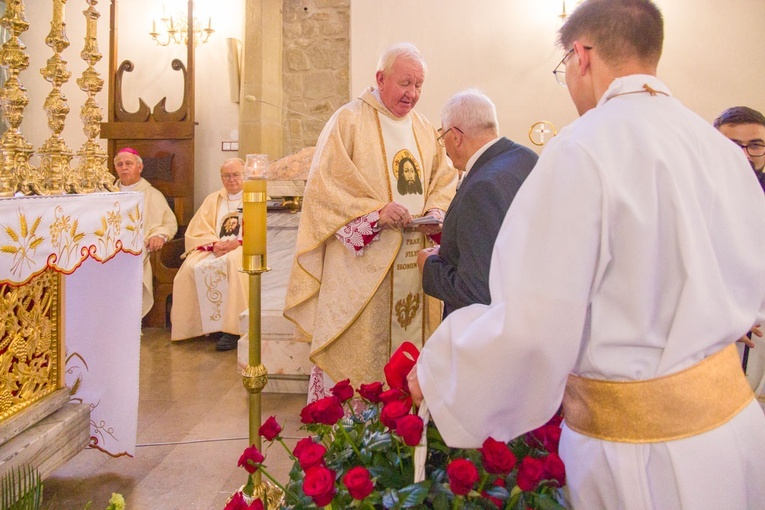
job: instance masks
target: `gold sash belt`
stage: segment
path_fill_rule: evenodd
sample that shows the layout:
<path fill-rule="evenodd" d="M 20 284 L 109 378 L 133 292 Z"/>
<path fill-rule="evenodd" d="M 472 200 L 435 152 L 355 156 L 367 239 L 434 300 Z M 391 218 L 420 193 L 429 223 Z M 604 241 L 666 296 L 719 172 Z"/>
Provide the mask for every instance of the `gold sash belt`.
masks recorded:
<path fill-rule="evenodd" d="M 733 344 L 682 371 L 654 379 L 635 381 L 612 381 L 588 379 L 573 374 L 569 375 L 563 401 L 564 415 L 567 426 L 573 430 L 589 436 L 610 441 L 634 443 L 661 442 L 689 437 L 716 428 L 731 419 L 753 399 L 753 393 L 742 371 L 736 347 Z"/>

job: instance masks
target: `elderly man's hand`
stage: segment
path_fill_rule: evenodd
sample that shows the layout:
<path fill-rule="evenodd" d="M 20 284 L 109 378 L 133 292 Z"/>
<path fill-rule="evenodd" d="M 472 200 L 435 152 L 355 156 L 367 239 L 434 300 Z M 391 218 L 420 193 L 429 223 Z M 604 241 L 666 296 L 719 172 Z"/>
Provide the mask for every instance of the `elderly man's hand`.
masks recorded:
<path fill-rule="evenodd" d="M 423 234 L 431 236 L 440 233 L 442 230 L 443 221 L 445 214 L 443 210 L 437 209 L 431 209 L 425 213 L 425 216 L 431 216 L 436 218 L 440 220 L 441 222 L 437 224 L 421 225 L 420 224 L 419 229 Z"/>
<path fill-rule="evenodd" d="M 422 271 L 427 258 L 433 255 L 439 255 L 440 251 L 440 246 L 436 246 L 434 247 L 428 248 L 421 250 L 417 253 L 417 265 L 421 273 Z"/>
<path fill-rule="evenodd" d="M 239 242 L 236 240 L 227 240 L 223 241 L 218 241 L 213 244 L 213 252 L 216 257 L 222 256 L 234 250 L 239 246 Z"/>
<path fill-rule="evenodd" d="M 419 407 L 424 398 L 423 394 L 421 390 L 416 372 L 417 368 L 416 363 L 407 376 L 407 382 L 411 397 L 414 404 Z"/>
<path fill-rule="evenodd" d="M 160 250 L 164 245 L 166 241 L 165 237 L 161 235 L 154 235 L 156 236 L 149 237 L 146 241 L 146 246 L 149 252 Z"/>

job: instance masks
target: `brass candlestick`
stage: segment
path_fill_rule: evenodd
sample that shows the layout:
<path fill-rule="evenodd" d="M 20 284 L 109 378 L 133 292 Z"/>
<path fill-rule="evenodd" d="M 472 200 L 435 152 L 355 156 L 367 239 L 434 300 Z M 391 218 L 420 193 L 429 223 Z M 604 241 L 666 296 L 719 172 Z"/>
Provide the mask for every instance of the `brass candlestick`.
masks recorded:
<path fill-rule="evenodd" d="M 247 155 L 243 196 L 243 267 L 241 271 L 249 275 L 249 319 L 248 330 L 249 342 L 248 365 L 242 373 L 243 384 L 249 395 L 249 442 L 261 451 L 261 442 L 259 431 L 261 424 L 261 393 L 268 381 L 268 373 L 261 360 L 261 274 L 270 270 L 267 266 L 266 215 L 267 186 L 266 175 L 268 164 L 267 155 Z M 260 472 L 256 471 L 252 477 L 255 485 L 254 496 L 267 503 L 267 508 L 277 508 L 282 497 L 281 490 L 269 483 L 262 481 Z"/>

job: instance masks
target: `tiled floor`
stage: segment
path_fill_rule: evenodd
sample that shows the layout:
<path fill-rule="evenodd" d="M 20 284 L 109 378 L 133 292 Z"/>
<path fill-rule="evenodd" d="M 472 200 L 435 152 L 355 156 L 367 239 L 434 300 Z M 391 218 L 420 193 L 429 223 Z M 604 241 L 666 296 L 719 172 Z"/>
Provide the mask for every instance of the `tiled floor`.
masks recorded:
<path fill-rule="evenodd" d="M 92 500 L 91 510 L 105 509 L 112 492 L 120 493 L 125 497 L 128 510 L 222 509 L 229 495 L 246 481 L 246 471 L 236 466 L 239 456 L 248 443 L 248 396 L 236 371 L 236 351 L 216 352 L 213 340 L 203 338 L 171 343 L 168 329 L 144 329 L 141 350 L 137 450 L 134 458 L 112 458 L 98 451 L 86 449 L 56 471 L 44 481 L 44 509 L 82 509 Z M 305 403 L 305 395 L 262 393 L 262 421 L 273 414 L 284 427 L 283 435 L 289 448 L 304 434 L 299 430 L 299 413 Z M 267 454 L 266 465 L 277 480 L 286 480 L 291 464 L 283 448 L 276 444 Z"/>

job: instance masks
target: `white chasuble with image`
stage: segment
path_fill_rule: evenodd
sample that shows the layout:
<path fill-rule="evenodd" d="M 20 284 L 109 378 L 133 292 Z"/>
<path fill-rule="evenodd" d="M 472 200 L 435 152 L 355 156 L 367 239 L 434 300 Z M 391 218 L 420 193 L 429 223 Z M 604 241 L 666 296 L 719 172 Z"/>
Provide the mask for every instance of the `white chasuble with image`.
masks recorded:
<path fill-rule="evenodd" d="M 423 318 L 424 296 L 421 284 L 421 277 L 417 264 L 416 254 L 423 247 L 424 235 L 415 227 L 404 228 L 402 243 L 392 268 L 391 353 L 404 341 L 410 341 L 420 349 L 423 344 Z M 425 201 L 422 164 L 422 159 L 414 134 L 410 116 L 395 120 L 384 115 L 379 115 L 382 139 L 388 169 L 392 200 L 407 207 L 413 218 L 421 216 Z"/>
<path fill-rule="evenodd" d="M 196 289 L 201 318 L 202 329 L 204 334 L 221 331 L 223 326 L 222 322 L 228 294 L 228 276 L 226 256 L 216 257 L 211 251 L 207 258 L 198 263 L 194 268 Z M 242 240 L 241 215 L 238 210 L 242 205 L 241 194 L 228 196 L 228 200 L 221 201 L 216 215 L 218 236 L 222 241 L 237 239 Z"/>

